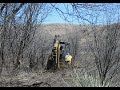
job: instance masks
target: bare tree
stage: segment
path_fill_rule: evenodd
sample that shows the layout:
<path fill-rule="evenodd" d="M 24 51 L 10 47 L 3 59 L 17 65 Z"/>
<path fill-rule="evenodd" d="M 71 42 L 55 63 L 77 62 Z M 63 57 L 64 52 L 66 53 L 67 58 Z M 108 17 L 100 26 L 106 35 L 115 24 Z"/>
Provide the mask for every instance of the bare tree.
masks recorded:
<path fill-rule="evenodd" d="M 106 84 L 106 82 L 111 81 L 115 75 L 119 72 L 119 62 L 120 64 L 119 60 L 120 56 L 119 58 L 119 39 L 120 33 L 119 31 L 120 27 L 119 23 L 111 24 L 112 23 L 112 19 L 109 18 L 114 17 L 115 17 L 115 12 L 113 11 L 110 12 L 112 13 L 106 14 L 107 10 L 105 13 L 107 18 L 106 19 L 107 25 L 105 25 L 99 29 L 99 27 L 95 25 L 94 24 L 92 28 L 93 32 L 93 39 L 92 44 L 89 44 L 89 46 L 94 56 L 96 65 L 98 70 L 101 81 L 101 85 Z M 119 20 L 118 16 L 117 19 Z M 116 9 L 118 9 L 117 7 Z"/>
<path fill-rule="evenodd" d="M 104 82 L 108 74 L 109 74 L 109 79 L 107 80 L 111 80 L 113 77 L 119 70 L 119 23 L 113 24 L 111 24 L 112 20 L 117 18 L 114 17 L 120 18 L 119 17 L 119 13 L 116 17 L 115 14 L 117 13 L 113 10 L 118 10 L 119 12 L 119 5 L 115 4 L 96 4 L 82 3 L 84 4 L 76 3 L 71 3 L 71 4 L 73 8 L 73 12 L 75 13 L 70 13 L 68 12 L 66 13 L 61 10 L 54 5 L 51 5 L 60 13 L 61 17 L 63 16 L 65 21 L 66 19 L 67 21 L 67 16 L 64 15 L 69 15 L 77 17 L 77 18 L 80 23 L 86 21 L 92 25 L 93 34 L 93 38 L 94 40 L 92 45 L 89 44 L 89 46 L 94 55 L 95 59 L 95 62 L 100 76 L 101 82 L 101 84 L 104 84 Z M 100 13 L 104 13 L 105 12 L 106 17 L 107 17 L 105 22 L 107 22 L 107 25 L 101 28 L 103 29 L 101 31 L 97 25 L 96 26 L 98 19 L 98 15 L 100 15 Z M 89 18 L 85 17 L 86 15 L 90 17 Z M 75 41 L 75 38 L 74 40 L 71 41 Z M 103 19 L 105 19 L 104 17 Z M 108 13 L 110 14 L 107 14 Z M 76 53 L 76 50 L 75 51 Z"/>
<path fill-rule="evenodd" d="M 39 21 L 40 22 L 42 23 L 45 18 L 46 18 L 48 14 L 47 9 L 45 12 L 43 8 L 44 8 L 46 4 L 40 3 L 10 3 L 12 4 L 6 3 L 8 4 L 3 4 L 1 8 L 1 18 L 0 16 L 1 24 L 1 31 L 0 36 L 1 36 L 0 40 L 1 48 L 0 46 L 0 51 L 1 71 L 1 73 L 4 64 L 8 72 L 12 70 L 9 69 L 15 70 L 23 63 L 25 58 L 30 58 L 29 57 L 29 56 L 27 57 L 27 53 L 30 47 L 30 46 L 33 42 L 34 36 L 37 29 L 37 25 L 38 21 L 37 19 L 39 15 L 41 15 Z M 43 13 L 44 15 L 44 16 L 42 15 Z"/>

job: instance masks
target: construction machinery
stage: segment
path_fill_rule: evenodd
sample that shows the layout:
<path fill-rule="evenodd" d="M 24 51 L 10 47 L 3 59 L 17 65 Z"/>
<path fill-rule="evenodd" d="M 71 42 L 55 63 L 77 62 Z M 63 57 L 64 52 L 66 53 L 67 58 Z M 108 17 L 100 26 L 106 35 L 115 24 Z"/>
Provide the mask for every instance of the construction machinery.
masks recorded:
<path fill-rule="evenodd" d="M 52 53 L 49 55 L 46 69 L 48 70 L 52 70 L 50 69 L 54 70 L 58 69 L 64 66 L 61 65 L 65 64 L 63 65 L 65 66 L 70 66 L 72 65 L 72 56 L 70 54 L 70 43 L 65 42 L 61 42 L 60 37 L 59 35 L 55 35 L 55 36 L 52 49 Z"/>

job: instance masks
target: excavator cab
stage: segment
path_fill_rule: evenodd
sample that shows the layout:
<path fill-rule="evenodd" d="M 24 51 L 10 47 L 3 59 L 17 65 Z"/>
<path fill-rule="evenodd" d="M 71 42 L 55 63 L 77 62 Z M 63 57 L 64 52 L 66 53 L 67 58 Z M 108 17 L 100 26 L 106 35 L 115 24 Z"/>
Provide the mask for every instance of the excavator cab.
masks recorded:
<path fill-rule="evenodd" d="M 47 65 L 47 70 L 52 69 L 57 70 L 55 69 L 61 68 L 61 67 L 63 63 L 66 64 L 71 64 L 72 58 L 72 57 L 69 52 L 70 50 L 70 43 L 64 42 L 60 42 L 62 41 L 58 38 L 61 36 L 57 35 L 59 36 L 56 35 L 55 36 L 52 49 L 52 53 L 49 55 Z"/>

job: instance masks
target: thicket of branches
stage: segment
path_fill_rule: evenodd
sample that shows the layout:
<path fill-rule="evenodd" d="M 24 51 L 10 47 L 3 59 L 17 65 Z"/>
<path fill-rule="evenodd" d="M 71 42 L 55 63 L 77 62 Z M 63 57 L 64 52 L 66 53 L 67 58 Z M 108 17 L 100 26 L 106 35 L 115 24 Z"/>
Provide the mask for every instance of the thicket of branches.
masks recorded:
<path fill-rule="evenodd" d="M 119 17 L 119 13 L 120 9 L 119 4 L 115 4 L 109 3 L 110 4 L 104 3 L 106 4 L 82 3 L 83 4 L 75 3 L 71 3 L 71 7 L 68 7 L 68 4 L 65 5 L 67 12 L 64 12 L 54 5 L 53 5 L 55 8 L 60 14 L 63 19 L 69 22 L 71 22 L 70 21 L 69 17 L 73 17 L 78 20 L 78 22 L 82 23 L 87 22 L 91 25 L 91 36 L 89 39 L 89 35 L 88 33 L 88 38 L 85 39 L 87 39 L 86 44 L 88 44 L 88 51 L 92 52 L 94 58 L 94 62 L 96 65 L 102 85 L 104 84 L 104 86 L 107 82 L 112 81 L 113 78 L 118 75 L 120 66 L 119 55 L 120 57 L 119 50 L 119 46 L 120 30 Z M 76 54 L 77 54 L 81 52 L 75 52 L 79 49 L 77 48 L 81 48 L 78 43 L 80 38 L 78 39 L 76 38 L 80 35 L 76 35 L 74 39 L 71 38 L 72 45 L 73 43 L 72 47 Z M 105 25 L 98 26 L 97 24 L 101 23 L 100 22 Z M 77 43 L 76 44 L 76 45 L 73 44 Z M 86 56 L 87 58 L 87 53 Z"/>
<path fill-rule="evenodd" d="M 1 3 L 0 6 L 0 74 L 4 71 L 6 70 L 8 74 L 12 74 L 21 68 L 25 68 L 25 67 L 29 70 L 36 70 L 41 65 L 44 67 L 46 56 L 47 51 L 50 49 L 50 45 L 48 43 L 48 39 L 41 33 L 40 32 L 38 36 L 37 28 L 39 27 L 39 31 L 43 29 L 38 25 L 38 21 L 40 25 L 46 19 L 48 15 L 53 9 L 56 10 L 63 19 L 69 23 L 73 22 L 68 18 L 71 17 L 77 20 L 82 23 L 87 22 L 93 26 L 91 26 L 92 34 L 92 41 L 87 41 L 89 48 L 88 48 L 93 54 L 94 59 L 101 81 L 103 85 L 105 80 L 106 81 L 107 76 L 109 75 L 109 79 L 108 80 L 112 79 L 117 73 L 119 70 L 119 60 L 120 56 L 119 43 L 120 33 L 119 26 L 120 28 L 119 21 L 119 5 L 117 4 L 105 4 L 101 4 L 81 3 L 83 4 L 77 3 L 63 4 L 67 12 L 62 11 L 58 6 L 57 8 L 57 4 L 51 4 L 53 3 L 48 4 L 42 3 Z M 79 44 L 79 36 L 76 30 L 76 34 L 71 36 L 68 36 L 68 40 L 70 41 L 72 48 L 72 52 L 71 50 L 74 59 L 79 59 L 75 56 L 79 56 L 79 49 L 81 48 Z M 103 14 L 106 16 L 100 21 L 104 20 L 103 23 L 105 24 L 99 31 L 97 25 L 95 25 L 99 20 L 98 20 L 101 14 Z M 117 20 L 116 24 L 110 24 L 115 20 L 113 19 Z"/>
<path fill-rule="evenodd" d="M 41 24 L 45 19 L 49 13 L 50 12 L 50 8 L 46 7 L 46 4 L 40 3 L 4 3 L 2 4 L 1 2 L 0 10 L 1 8 L 0 19 L 0 72 L 1 74 L 4 68 L 5 68 L 8 73 L 10 74 L 14 72 L 24 64 L 26 64 L 26 65 L 23 66 L 30 68 L 31 69 L 35 67 L 38 62 L 38 61 L 41 56 L 40 57 L 41 53 L 40 54 L 36 56 L 36 49 L 37 47 L 33 44 L 35 44 L 35 40 L 34 39 L 36 35 L 35 35 L 37 28 L 37 23 Z M 28 66 L 25 62 L 29 62 Z M 39 15 L 39 20 L 37 20 L 38 18 Z"/>

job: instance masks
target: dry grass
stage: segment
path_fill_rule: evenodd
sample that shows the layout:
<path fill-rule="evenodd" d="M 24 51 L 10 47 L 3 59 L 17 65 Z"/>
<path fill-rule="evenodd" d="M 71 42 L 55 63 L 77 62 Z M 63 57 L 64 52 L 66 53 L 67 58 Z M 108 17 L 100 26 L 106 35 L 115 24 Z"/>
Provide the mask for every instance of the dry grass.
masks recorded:
<path fill-rule="evenodd" d="M 68 71 L 64 77 L 62 77 L 63 79 L 63 81 L 67 86 L 72 87 L 110 87 L 111 82 L 106 83 L 108 84 L 102 84 L 104 85 L 101 84 L 100 79 L 98 75 L 92 76 L 94 75 L 89 75 L 85 72 L 81 72 L 78 68 L 78 70 L 74 68 L 71 72 L 68 73 Z"/>
<path fill-rule="evenodd" d="M 45 72 L 42 70 L 40 70 L 36 72 L 25 72 L 21 71 L 18 75 L 12 77 L 6 76 L 1 76 L 0 79 L 0 86 L 5 87 L 18 87 L 23 86 L 28 87 L 32 86 L 39 87 L 72 87 L 106 87 L 110 86 L 111 83 L 107 83 L 105 86 L 100 84 L 100 80 L 97 74 L 95 78 L 95 76 L 90 75 L 89 76 L 87 72 L 91 72 L 95 69 L 93 65 L 94 61 L 92 56 L 87 53 L 84 52 L 85 51 L 84 48 L 86 43 L 83 42 L 87 42 L 84 40 L 89 37 L 86 36 L 86 38 L 82 38 L 80 43 L 84 43 L 80 48 L 83 48 L 83 53 L 82 52 L 78 52 L 80 53 L 79 57 L 80 56 L 79 60 L 75 62 L 76 69 L 62 69 L 57 71 L 53 73 L 54 72 Z M 72 35 L 74 32 L 73 28 L 75 27 L 79 30 L 86 29 L 86 26 L 85 26 L 82 28 L 81 29 L 78 25 L 74 26 L 66 25 L 68 26 L 62 25 L 43 25 L 42 36 L 46 35 L 47 38 L 44 39 L 48 40 L 49 37 L 49 39 L 54 40 L 51 38 L 53 38 L 55 34 L 60 34 L 64 36 L 66 33 L 66 28 L 70 31 L 66 34 L 69 34 L 70 36 L 70 32 Z M 81 72 L 81 71 L 83 68 L 87 70 L 83 72 Z M 42 32 L 36 34 L 38 34 L 39 37 L 41 33 Z M 78 34 L 81 33 L 80 31 Z M 49 42 L 45 43 L 47 44 Z M 117 82 L 119 83 L 119 81 Z M 119 86 L 119 84 L 117 85 Z M 79 71 L 76 71 L 77 70 Z"/>

